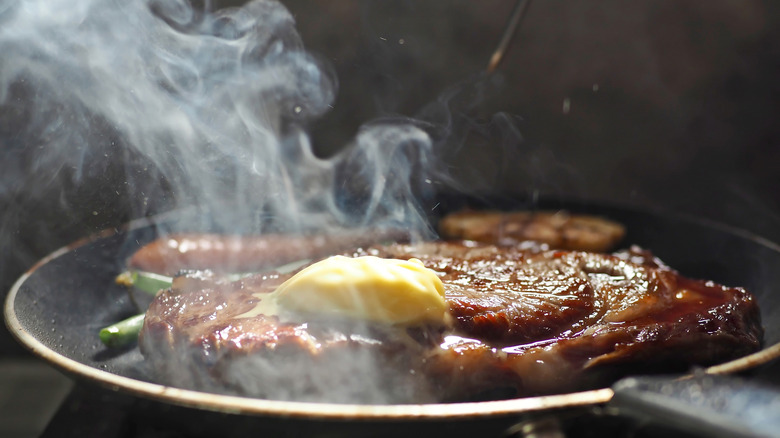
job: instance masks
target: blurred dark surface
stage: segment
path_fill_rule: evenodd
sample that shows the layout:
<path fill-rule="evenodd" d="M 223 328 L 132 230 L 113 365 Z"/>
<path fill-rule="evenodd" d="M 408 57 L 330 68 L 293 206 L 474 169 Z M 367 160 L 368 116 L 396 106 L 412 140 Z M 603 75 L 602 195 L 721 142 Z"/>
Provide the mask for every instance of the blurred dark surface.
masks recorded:
<path fill-rule="evenodd" d="M 417 423 L 412 427 L 403 422 L 387 422 L 379 423 L 300 420 L 289 418 L 236 417 L 227 414 L 211 413 L 162 404 L 88 387 L 77 387 L 68 397 L 41 436 L 43 438 L 99 437 L 103 438 L 126 437 L 148 438 L 161 437 L 185 437 L 194 438 L 220 436 L 228 438 L 263 435 L 284 438 L 307 437 L 342 437 L 378 438 L 403 436 L 411 438 L 436 436 L 461 437 L 493 437 L 520 438 L 528 436 L 564 436 L 572 438 L 609 437 L 622 438 L 647 438 L 665 435 L 686 438 L 702 437 L 707 435 L 692 434 L 651 422 L 639 423 L 628 418 L 611 415 L 597 408 L 572 409 L 538 414 L 478 421 L 433 421 Z M 109 421 L 101 421 L 97 427 L 90 421 L 98 411 Z M 540 435 L 524 435 L 533 431 Z"/>
<path fill-rule="evenodd" d="M 514 2 L 493 0 L 477 2 L 362 1 L 348 0 L 315 3 L 298 0 L 285 2 L 296 18 L 306 48 L 330 62 L 339 77 L 340 90 L 333 109 L 311 127 L 315 152 L 326 157 L 349 142 L 361 124 L 378 117 L 405 116 L 436 122 L 448 141 L 444 156 L 454 176 L 465 186 L 486 193 L 537 194 L 647 206 L 714 219 L 780 242 L 780 56 L 780 3 L 769 0 L 642 0 L 632 1 L 549 0 L 533 2 L 503 64 L 492 77 L 481 76 Z M 25 97 L 33 91 L 14 88 L 0 108 L 0 290 L 7 291 L 24 270 L 52 250 L 101 229 L 123 223 L 134 216 L 127 204 L 142 199 L 149 213 L 166 210 L 173 200 L 141 158 L 118 150 L 110 130 L 97 143 L 81 145 L 83 169 L 40 167 L 46 135 L 20 135 L 30 114 L 37 113 Z M 0 333 L 0 359 L 27 355 L 4 329 Z"/>

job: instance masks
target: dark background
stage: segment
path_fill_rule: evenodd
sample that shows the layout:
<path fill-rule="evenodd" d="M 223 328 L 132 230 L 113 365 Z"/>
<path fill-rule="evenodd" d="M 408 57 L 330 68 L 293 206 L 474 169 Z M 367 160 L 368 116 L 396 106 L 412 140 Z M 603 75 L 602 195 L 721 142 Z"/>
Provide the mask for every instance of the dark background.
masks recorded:
<path fill-rule="evenodd" d="M 295 0 L 285 3 L 295 16 L 306 48 L 330 62 L 340 81 L 340 91 L 332 110 L 311 126 L 315 151 L 325 157 L 349 142 L 360 125 L 377 117 L 406 116 L 432 121 L 449 128 L 446 155 L 453 176 L 464 185 L 481 192 L 566 197 L 665 209 L 721 221 L 780 242 L 780 126 L 777 122 L 780 111 L 780 5 L 773 1 L 613 0 L 547 0 L 532 3 L 505 60 L 496 73 L 486 78 L 482 73 L 513 5 L 513 1 L 333 1 L 324 3 Z M 46 174 L 34 165 L 42 138 L 19 136 L 28 114 L 35 113 L 20 91 L 4 101 L 0 113 L 0 231 L 4 248 L 0 257 L 0 289 L 5 291 L 34 261 L 61 246 L 100 229 L 125 222 L 131 215 L 126 200 L 138 194 L 119 189 L 122 181 L 111 177 L 128 171 L 124 163 L 103 161 L 100 144 L 87 156 L 86 171 L 77 178 L 66 169 Z M 162 187 L 147 187 L 149 212 L 166 210 L 171 200 Z M 0 357 L 25 354 L 6 332 L 0 333 Z"/>

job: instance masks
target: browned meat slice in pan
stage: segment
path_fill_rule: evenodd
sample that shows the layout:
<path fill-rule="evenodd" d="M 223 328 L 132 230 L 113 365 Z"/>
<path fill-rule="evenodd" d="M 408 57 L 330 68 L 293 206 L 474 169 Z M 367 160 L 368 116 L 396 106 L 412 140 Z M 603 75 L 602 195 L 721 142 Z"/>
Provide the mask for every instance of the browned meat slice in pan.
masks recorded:
<path fill-rule="evenodd" d="M 176 278 L 172 288 L 159 294 L 148 310 L 139 344 L 142 352 L 159 377 L 166 383 L 181 387 L 223 393 L 305 401 L 384 403 L 414 400 L 433 401 L 423 374 L 409 373 L 420 365 L 421 358 L 438 344 L 440 329 L 431 330 L 421 327 L 409 331 L 386 327 L 324 320 L 280 321 L 279 317 L 260 314 L 247 317 L 266 294 L 274 290 L 288 275 L 259 275 L 231 283 L 220 282 L 199 272 Z"/>
<path fill-rule="evenodd" d="M 325 256 L 343 250 L 384 240 L 397 241 L 407 237 L 403 232 L 392 230 L 376 231 L 369 234 L 346 234 L 330 236 L 296 236 L 276 234 L 250 236 L 203 233 L 184 233 L 172 234 L 158 239 L 140 248 L 128 261 L 128 268 L 168 275 L 174 275 L 183 270 L 206 270 L 231 273 L 254 272 L 264 269 L 308 258 Z"/>
<path fill-rule="evenodd" d="M 464 399 L 499 389 L 509 389 L 511 395 L 530 395 L 569 391 L 607 384 L 615 375 L 639 371 L 673 371 L 728 360 L 759 349 L 762 333 L 756 302 L 747 291 L 683 277 L 647 253 L 636 249 L 613 255 L 563 250 L 529 251 L 470 242 L 439 242 L 414 245 L 397 244 L 357 250 L 350 254 L 400 258 L 416 257 L 443 279 L 452 323 L 444 327 L 398 327 L 319 320 L 289 321 L 251 311 L 264 294 L 272 291 L 287 277 L 267 273 L 232 283 L 221 283 L 209 278 L 180 277 L 169 291 L 162 293 L 149 308 L 140 344 L 143 353 L 164 380 L 185 387 L 272 398 L 332 401 L 383 402 L 422 402 Z"/>
<path fill-rule="evenodd" d="M 181 270 L 210 270 L 218 272 L 251 272 L 307 258 L 318 257 L 384 240 L 397 241 L 406 239 L 408 235 L 398 230 L 387 230 L 361 234 L 346 234 L 331 236 L 295 236 L 275 234 L 256 236 L 228 235 L 204 233 L 179 233 L 166 236 L 144 246 L 129 259 L 128 266 L 132 269 L 170 275 L 174 275 Z M 440 231 L 445 239 L 461 240 L 465 239 L 507 246 L 513 246 L 519 242 L 532 243 L 526 246 L 591 251 L 609 251 L 620 241 L 624 234 L 623 225 L 598 217 L 571 214 L 564 212 L 519 212 L 505 213 L 493 211 L 477 211 L 467 210 L 449 215 L 440 221 Z"/>
<path fill-rule="evenodd" d="M 625 234 L 625 228 L 620 224 L 604 218 L 579 214 L 571 214 L 565 211 L 552 212 L 548 211 L 531 212 L 527 211 L 506 212 L 483 210 L 464 210 L 445 216 L 439 223 L 439 230 L 443 238 L 456 240 L 465 239 L 502 245 L 528 241 L 543 243 L 554 249 L 562 249 L 604 252 L 613 249 L 621 240 Z"/>

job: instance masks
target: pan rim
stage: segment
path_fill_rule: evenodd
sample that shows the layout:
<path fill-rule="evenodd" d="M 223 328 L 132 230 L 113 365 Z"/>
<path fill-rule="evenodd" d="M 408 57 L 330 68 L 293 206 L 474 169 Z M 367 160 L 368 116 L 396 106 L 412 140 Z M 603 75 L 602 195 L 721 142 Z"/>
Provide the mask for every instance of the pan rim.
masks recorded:
<path fill-rule="evenodd" d="M 582 406 L 607 402 L 612 398 L 613 390 L 606 388 L 565 394 L 492 401 L 460 403 L 373 405 L 284 401 L 224 395 L 185 389 L 134 379 L 98 369 L 65 356 L 46 346 L 26 330 L 17 317 L 13 303 L 22 285 L 33 272 L 35 267 L 18 279 L 10 291 L 6 301 L 5 314 L 6 325 L 19 342 L 35 355 L 69 374 L 117 391 L 123 390 L 132 394 L 177 405 L 231 414 L 270 415 L 284 417 L 337 420 L 359 418 L 369 420 L 447 419 L 500 416 L 549 409 Z M 73 246 L 67 246 L 53 253 L 40 262 L 52 260 L 70 250 Z"/>
<path fill-rule="evenodd" d="M 123 391 L 134 395 L 181 406 L 231 414 L 325 420 L 350 420 L 383 421 L 491 418 L 552 409 L 579 407 L 608 403 L 614 394 L 610 387 L 578 392 L 503 400 L 472 402 L 420 404 L 389 404 L 375 405 L 284 401 L 225 395 L 185 389 L 139 380 L 105 371 L 67 357 L 48 347 L 25 329 L 17 316 L 15 302 L 23 284 L 38 268 L 79 247 L 121 232 L 152 225 L 166 215 L 136 219 L 121 226 L 104 230 L 60 248 L 40 260 L 17 280 L 9 291 L 4 308 L 4 318 L 9 331 L 22 345 L 35 355 L 67 373 L 115 391 Z M 780 356 L 780 341 L 749 355 L 703 369 L 709 374 L 732 374 L 759 366 Z M 676 215 L 678 219 L 691 221 L 748 239 L 780 253 L 780 245 L 741 229 L 713 221 Z"/>

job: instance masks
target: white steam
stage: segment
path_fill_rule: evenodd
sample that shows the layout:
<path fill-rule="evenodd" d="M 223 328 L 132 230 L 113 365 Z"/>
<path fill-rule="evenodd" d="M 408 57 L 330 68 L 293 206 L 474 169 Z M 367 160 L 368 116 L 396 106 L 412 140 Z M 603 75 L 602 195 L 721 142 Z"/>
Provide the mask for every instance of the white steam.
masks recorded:
<path fill-rule="evenodd" d="M 55 175 L 60 168 L 69 170 L 76 186 L 88 174 L 104 171 L 89 160 L 95 143 L 108 143 L 112 161 L 142 163 L 143 173 L 128 169 L 122 177 L 128 182 L 131 215 L 146 215 L 146 193 L 133 192 L 133 187 L 161 185 L 177 206 L 197 204 L 220 212 L 218 228 L 249 224 L 249 231 L 262 232 L 269 218 L 291 230 L 353 227 L 359 225 L 406 225 L 422 231 L 427 230 L 414 200 L 423 167 L 430 160 L 431 142 L 424 131 L 408 123 L 374 124 L 361 130 L 353 147 L 327 161 L 314 156 L 305 130 L 307 122 L 325 113 L 334 100 L 338 83 L 328 66 L 304 50 L 290 13 L 276 1 L 258 0 L 239 8 L 209 11 L 210 5 L 194 5 L 182 0 L 125 1 L 97 0 L 0 0 L 0 105 L 15 105 L 21 88 L 29 116 L 20 134 L 37 140 L 32 172 Z"/>
<path fill-rule="evenodd" d="M 426 171 L 433 162 L 431 138 L 424 130 L 407 121 L 372 122 L 359 130 L 354 144 L 328 160 L 314 156 L 306 129 L 307 123 L 327 111 L 337 93 L 337 81 L 328 66 L 304 50 L 290 13 L 276 0 L 255 0 L 240 8 L 216 11 L 181 0 L 122 1 L 108 0 L 0 0 L 0 135 L 0 149 L 11 160 L 0 164 L 3 174 L 0 195 L 7 200 L 20 195 L 34 200 L 22 202 L 51 213 L 32 223 L 31 214 L 11 201 L 0 222 L 0 238 L 26 257 L 34 253 L 17 234 L 22 228 L 40 242 L 57 233 L 51 222 L 79 222 L 79 209 L 99 210 L 80 197 L 84 192 L 125 198 L 128 215 L 138 217 L 154 212 L 148 203 L 156 197 L 165 198 L 168 208 L 195 206 L 210 212 L 217 230 L 260 233 L 268 231 L 331 231 L 363 227 L 399 227 L 420 235 L 431 232 L 416 199 L 430 191 Z M 344 357 L 364 371 L 364 377 L 353 388 L 365 396 L 367 382 L 383 381 L 370 362 L 383 362 L 367 352 L 369 358 Z M 313 392 L 329 399 L 331 386 Z M 192 383 L 198 374 L 179 376 Z M 250 369 L 262 371 L 261 362 Z"/>

